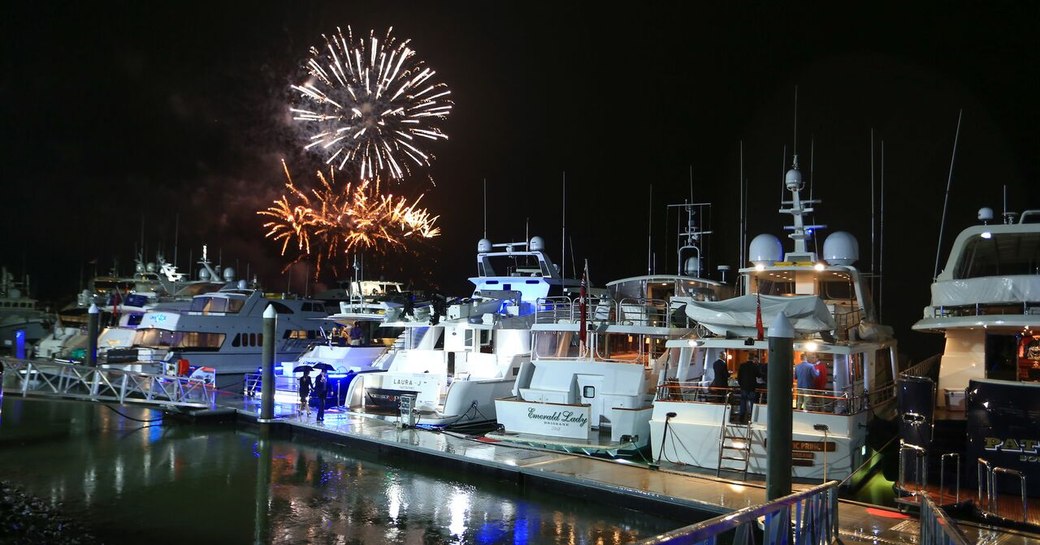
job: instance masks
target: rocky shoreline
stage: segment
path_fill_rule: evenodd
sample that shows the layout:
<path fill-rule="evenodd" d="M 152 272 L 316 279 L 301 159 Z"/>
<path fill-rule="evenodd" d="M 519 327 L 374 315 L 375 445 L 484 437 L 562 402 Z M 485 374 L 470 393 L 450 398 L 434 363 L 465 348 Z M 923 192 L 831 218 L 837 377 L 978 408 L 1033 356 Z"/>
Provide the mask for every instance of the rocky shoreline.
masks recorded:
<path fill-rule="evenodd" d="M 42 500 L 15 486 L 5 482 L 0 482 L 0 544 L 51 545 L 101 545 L 100 541 L 86 531 L 83 526 L 64 517 L 51 506 Z"/>

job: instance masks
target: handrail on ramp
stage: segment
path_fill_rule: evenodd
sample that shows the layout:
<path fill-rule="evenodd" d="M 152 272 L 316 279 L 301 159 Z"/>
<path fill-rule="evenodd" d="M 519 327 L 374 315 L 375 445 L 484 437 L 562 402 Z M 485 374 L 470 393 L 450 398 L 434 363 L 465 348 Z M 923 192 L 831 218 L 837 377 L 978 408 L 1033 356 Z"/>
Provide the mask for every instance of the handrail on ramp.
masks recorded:
<path fill-rule="evenodd" d="M 202 408 L 214 408 L 217 389 L 213 385 L 199 379 L 137 372 L 116 368 L 106 368 L 47 361 L 10 358 L 0 358 L 3 365 L 2 387 L 5 392 L 19 394 L 23 396 L 72 399 L 121 403 L 133 403 Z"/>
<path fill-rule="evenodd" d="M 638 542 L 638 545 L 663 545 L 714 544 L 720 542 L 736 544 L 755 543 L 788 543 L 812 545 L 834 544 L 838 537 L 838 491 L 839 481 L 830 481 L 812 488 L 786 496 L 761 505 L 752 506 L 681 528 Z M 755 530 L 761 525 L 763 536 L 761 540 L 755 537 Z M 723 536 L 732 531 L 732 538 Z"/>

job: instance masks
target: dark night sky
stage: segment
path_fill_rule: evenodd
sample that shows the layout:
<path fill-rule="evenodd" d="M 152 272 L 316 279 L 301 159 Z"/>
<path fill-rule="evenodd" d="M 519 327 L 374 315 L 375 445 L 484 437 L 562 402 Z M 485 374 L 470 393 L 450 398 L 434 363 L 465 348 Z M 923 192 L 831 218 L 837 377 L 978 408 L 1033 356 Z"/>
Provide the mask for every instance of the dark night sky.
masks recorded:
<path fill-rule="evenodd" d="M 302 290 L 304 270 L 288 281 L 276 244 L 263 238 L 258 211 L 282 190 L 281 158 L 286 158 L 297 182 L 310 180 L 320 164 L 288 130 L 288 85 L 296 82 L 309 47 L 340 25 L 361 34 L 392 26 L 451 89 L 455 108 L 443 128 L 451 139 L 428 146 L 437 158 L 394 191 L 423 197 L 444 233 L 407 274 L 387 272 L 455 294 L 468 293 L 476 242 L 484 231 L 484 179 L 487 187 L 488 237 L 497 243 L 541 234 L 559 257 L 564 219 L 575 262 L 588 259 L 593 283 L 646 273 L 651 245 L 659 272 L 675 271 L 673 228 L 666 224 L 665 205 L 689 198 L 692 179 L 694 201 L 712 203 L 707 265 L 738 264 L 740 146 L 751 195 L 748 235 L 780 232 L 779 200 L 784 159 L 794 142 L 794 89 L 798 87 L 797 148 L 820 205 L 815 222 L 859 236 L 862 267 L 883 272 L 882 310 L 913 357 L 925 357 L 939 339 L 908 331 L 928 300 L 959 111 L 963 110 L 943 239 L 942 259 L 955 234 L 986 204 L 999 211 L 1005 185 L 1011 210 L 1040 207 L 1035 187 L 1040 171 L 1038 110 L 1040 6 L 1032 2 L 642 3 L 611 11 L 598 4 L 547 2 L 87 2 L 68 8 L 52 3 L 9 3 L 2 9 L 3 64 L 0 107 L 5 135 L 0 158 L 4 176 L 2 261 L 12 272 L 32 275 L 35 295 L 47 299 L 72 298 L 91 259 L 108 268 L 116 258 L 127 272 L 141 239 L 149 255 L 161 246 L 172 259 L 175 240 L 182 270 L 207 242 L 212 256 L 261 278 L 268 288 Z M 874 135 L 874 182 L 871 177 L 871 131 Z M 370 272 L 381 266 L 368 258 Z"/>

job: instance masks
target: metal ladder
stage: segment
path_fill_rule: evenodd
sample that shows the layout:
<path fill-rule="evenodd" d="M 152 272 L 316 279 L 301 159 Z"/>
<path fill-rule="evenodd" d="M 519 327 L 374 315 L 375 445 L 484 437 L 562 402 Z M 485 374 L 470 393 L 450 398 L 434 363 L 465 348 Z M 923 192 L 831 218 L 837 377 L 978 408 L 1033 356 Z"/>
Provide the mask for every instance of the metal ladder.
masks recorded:
<path fill-rule="evenodd" d="M 729 422 L 729 413 L 731 409 L 730 397 L 732 393 L 726 393 L 720 435 L 718 462 L 716 477 L 720 476 L 723 470 L 742 472 L 744 481 L 746 480 L 750 462 L 752 438 L 750 420 L 745 424 L 733 424 Z M 739 467 L 724 465 L 731 462 L 736 462 Z"/>

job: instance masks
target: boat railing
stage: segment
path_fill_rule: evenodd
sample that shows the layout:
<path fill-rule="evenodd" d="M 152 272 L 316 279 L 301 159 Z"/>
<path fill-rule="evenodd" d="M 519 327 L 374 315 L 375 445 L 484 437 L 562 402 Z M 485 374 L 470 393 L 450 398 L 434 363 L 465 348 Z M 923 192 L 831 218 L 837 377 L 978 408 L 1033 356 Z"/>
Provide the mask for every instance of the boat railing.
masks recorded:
<path fill-rule="evenodd" d="M 934 381 L 937 377 L 938 370 L 941 359 L 941 355 L 934 355 L 900 372 L 898 376 L 902 379 L 914 377 L 915 378 L 930 378 Z"/>
<path fill-rule="evenodd" d="M 585 310 L 585 318 L 588 322 L 665 327 L 669 327 L 669 305 L 667 301 L 660 299 L 626 298 L 616 301 L 608 297 L 589 297 Z M 539 298 L 537 304 L 536 323 L 544 324 L 561 323 L 579 323 L 581 319 L 581 307 L 579 299 L 572 299 L 565 296 Z"/>
<path fill-rule="evenodd" d="M 809 489 L 798 492 L 758 505 L 748 507 L 652 537 L 636 543 L 643 545 L 730 543 L 789 543 L 819 545 L 834 543 L 838 541 L 838 481 L 830 481 Z M 761 541 L 755 537 L 760 526 L 762 534 Z"/>
<path fill-rule="evenodd" d="M 1028 511 L 1026 476 L 1023 472 L 1013 469 L 993 465 L 988 461 L 981 457 L 977 459 L 978 495 L 978 500 L 981 510 L 1003 518 L 1014 519 L 1001 513 L 1001 504 L 998 500 L 1000 494 L 997 488 L 997 482 L 1000 475 L 1015 477 L 1019 485 L 1019 494 L 1021 498 L 1021 522 L 1028 522 Z"/>
<path fill-rule="evenodd" d="M 931 307 L 926 307 L 924 318 L 941 318 L 991 316 L 1040 315 L 1040 301 L 1023 301 L 1021 302 L 1007 302 L 977 303 L 961 305 L 950 305 Z"/>
<path fill-rule="evenodd" d="M 855 414 L 869 409 L 873 402 L 871 394 L 853 395 L 848 391 L 840 392 L 828 390 L 796 389 L 794 399 L 798 400 L 798 396 L 803 396 L 805 409 L 810 412 L 844 415 Z M 724 403 L 727 395 L 739 391 L 733 387 L 713 387 L 705 385 L 698 381 L 683 382 L 670 380 L 658 385 L 655 400 L 700 403 Z M 756 404 L 762 405 L 768 403 L 768 389 L 758 387 Z M 791 408 L 799 408 L 796 400 Z"/>
<path fill-rule="evenodd" d="M 834 305 L 832 314 L 835 324 L 835 331 L 837 339 L 841 341 L 848 341 L 852 336 L 851 331 L 858 327 L 862 319 L 863 313 L 861 309 L 857 308 L 845 311 L 839 310 L 840 307 Z"/>

